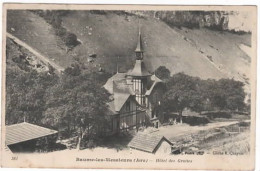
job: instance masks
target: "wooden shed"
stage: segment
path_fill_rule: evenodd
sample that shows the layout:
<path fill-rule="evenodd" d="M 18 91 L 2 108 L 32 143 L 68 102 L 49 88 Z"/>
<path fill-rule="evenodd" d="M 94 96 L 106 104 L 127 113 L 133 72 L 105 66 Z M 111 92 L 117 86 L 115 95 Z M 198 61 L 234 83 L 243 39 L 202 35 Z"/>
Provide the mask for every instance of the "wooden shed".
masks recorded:
<path fill-rule="evenodd" d="M 40 149 L 44 146 L 42 142 L 47 146 L 52 143 L 52 144 L 56 142 L 57 134 L 58 132 L 54 130 L 43 127 L 25 122 L 21 123 L 6 126 L 6 134 L 5 145 L 13 152 L 32 152 L 36 150 L 38 145 Z"/>
<path fill-rule="evenodd" d="M 130 142 L 128 145 L 130 148 L 146 152 L 155 154 L 159 153 L 162 154 L 170 154 L 171 152 L 171 148 L 173 144 L 166 138 L 164 136 L 158 135 L 148 134 L 142 133 L 138 133 Z"/>

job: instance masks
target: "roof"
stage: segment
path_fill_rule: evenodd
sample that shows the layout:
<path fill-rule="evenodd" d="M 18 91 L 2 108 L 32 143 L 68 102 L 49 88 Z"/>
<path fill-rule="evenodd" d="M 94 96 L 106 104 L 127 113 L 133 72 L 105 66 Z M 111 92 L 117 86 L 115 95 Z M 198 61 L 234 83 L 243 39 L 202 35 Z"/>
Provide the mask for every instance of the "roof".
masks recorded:
<path fill-rule="evenodd" d="M 15 144 L 22 142 L 39 138 L 58 133 L 57 131 L 43 127 L 25 122 L 17 124 L 15 124 L 6 126 L 6 145 L 10 145 Z"/>
<path fill-rule="evenodd" d="M 162 83 L 163 81 L 154 75 L 151 76 L 151 81 L 153 81 L 153 83 L 149 90 L 146 91 L 145 95 L 150 95 L 152 92 L 154 88 L 158 83 Z"/>
<path fill-rule="evenodd" d="M 151 77 L 151 80 L 157 82 L 164 82 L 162 80 L 158 78 L 154 73 Z"/>
<path fill-rule="evenodd" d="M 117 93 L 114 95 L 114 99 L 108 103 L 108 109 L 109 109 L 108 113 L 109 115 L 113 115 L 118 114 L 118 113 L 129 98 L 131 98 L 131 96 L 130 94 L 125 94 Z M 132 98 L 137 104 L 139 103 L 134 99 L 136 98 Z"/>
<path fill-rule="evenodd" d="M 110 94 L 113 94 L 113 82 L 121 80 L 124 80 L 126 76 L 126 73 L 116 73 L 116 74 L 109 78 L 105 84 L 104 87 Z"/>
<path fill-rule="evenodd" d="M 122 107 L 131 95 L 135 95 L 132 85 L 128 85 L 126 82 L 126 73 L 116 73 L 115 75 L 108 79 L 108 80 L 104 86 L 104 87 L 109 93 L 113 95 L 113 99 L 112 101 L 108 103 L 109 109 L 110 110 L 109 113 L 111 115 L 116 114 L 120 111 Z"/>
<path fill-rule="evenodd" d="M 128 145 L 131 149 L 132 148 L 143 151 L 151 153 L 155 153 L 158 148 L 163 140 L 167 142 L 171 145 L 173 144 L 167 139 L 163 136 L 159 135 L 155 135 L 140 133 L 138 133 L 130 142 Z"/>
<path fill-rule="evenodd" d="M 123 106 L 130 96 L 130 94 L 116 93 L 114 96 L 114 103 L 115 111 L 118 111 L 116 112 L 120 111 Z"/>
<path fill-rule="evenodd" d="M 114 115 L 118 114 L 118 111 L 115 110 L 115 107 L 114 100 L 108 103 L 108 110 L 107 114 L 110 115 Z"/>
<path fill-rule="evenodd" d="M 127 84 L 125 79 L 123 80 L 117 81 L 113 81 L 113 94 L 116 94 L 121 93 L 126 94 L 135 95 L 135 93 L 132 85 L 129 85 Z"/>
<path fill-rule="evenodd" d="M 146 76 L 150 76 L 151 75 L 146 68 L 144 63 L 143 60 L 136 60 L 134 68 L 126 75 L 135 76 L 142 77 Z"/>
<path fill-rule="evenodd" d="M 139 29 L 139 35 L 137 45 L 135 52 L 143 52 L 142 41 L 141 37 L 141 33 Z"/>

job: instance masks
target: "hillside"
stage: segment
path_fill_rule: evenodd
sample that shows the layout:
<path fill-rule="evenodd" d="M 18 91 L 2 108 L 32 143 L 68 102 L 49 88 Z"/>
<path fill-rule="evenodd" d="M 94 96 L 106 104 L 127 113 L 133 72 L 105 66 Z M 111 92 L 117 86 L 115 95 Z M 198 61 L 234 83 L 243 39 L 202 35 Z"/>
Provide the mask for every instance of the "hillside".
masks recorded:
<path fill-rule="evenodd" d="M 69 31 L 76 34 L 81 44 L 75 47 L 72 51 L 66 52 L 66 48 L 62 44 L 60 38 L 55 35 L 51 26 L 41 17 L 28 11 L 8 11 L 7 31 L 14 35 L 28 44 L 63 67 L 68 66 L 76 60 L 80 60 L 84 62 L 88 68 L 89 65 L 99 66 L 112 73 L 116 71 L 116 64 L 119 55 L 119 68 L 120 72 L 126 71 L 132 67 L 134 63 L 134 51 L 137 43 L 138 23 L 140 22 L 145 52 L 145 60 L 148 70 L 153 71 L 161 65 L 165 65 L 172 73 L 183 72 L 190 75 L 200 77 L 204 79 L 211 78 L 233 78 L 247 83 L 250 76 L 250 63 L 251 59 L 245 51 L 251 47 L 251 34 L 234 34 L 229 32 L 215 31 L 204 28 L 198 29 L 190 29 L 182 27 L 171 27 L 162 21 L 151 17 L 141 17 L 136 15 L 116 12 L 110 12 L 106 14 L 86 11 L 72 11 L 67 15 L 62 18 L 62 25 Z M 92 53 L 97 55 L 93 63 L 88 62 L 89 57 Z"/>

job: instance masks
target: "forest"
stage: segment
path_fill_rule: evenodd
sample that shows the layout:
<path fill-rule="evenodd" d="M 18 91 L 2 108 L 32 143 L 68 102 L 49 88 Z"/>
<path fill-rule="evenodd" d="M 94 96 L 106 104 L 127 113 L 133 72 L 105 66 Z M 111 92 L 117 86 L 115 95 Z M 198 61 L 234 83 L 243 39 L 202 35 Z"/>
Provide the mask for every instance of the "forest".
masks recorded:
<path fill-rule="evenodd" d="M 158 77 L 165 81 L 166 87 L 166 92 L 165 92 L 162 104 L 162 109 L 167 112 L 175 112 L 179 113 L 181 121 L 181 116 L 184 109 L 188 109 L 195 112 L 199 113 L 207 111 L 237 111 L 250 112 L 250 97 L 245 103 L 246 94 L 243 89 L 244 83 L 237 81 L 233 79 L 225 79 L 223 78 L 218 80 L 212 79 L 203 80 L 198 77 L 194 77 L 187 75 L 183 73 L 178 73 L 171 76 L 170 72 L 165 66 L 161 66 L 155 71 Z"/>
<path fill-rule="evenodd" d="M 94 138 L 100 137 L 100 130 L 105 130 L 109 129 L 109 121 L 106 115 L 107 107 L 107 103 L 109 100 L 109 93 L 102 87 L 111 74 L 104 72 L 100 72 L 93 70 L 87 70 L 82 68 L 80 64 L 74 64 L 65 69 L 64 73 L 59 75 L 50 67 L 49 71 L 43 72 L 37 72 L 34 70 L 27 70 L 15 69 L 11 67 L 7 67 L 6 76 L 6 125 L 19 123 L 24 121 L 44 126 L 58 130 L 63 137 L 70 137 L 75 134 L 82 135 L 86 133 Z M 179 73 L 172 75 L 166 67 L 160 66 L 155 72 L 157 76 L 165 82 L 166 90 L 162 103 L 162 107 L 165 112 L 178 112 L 180 116 L 185 108 L 200 113 L 203 111 L 219 111 L 223 110 L 238 111 L 249 111 L 250 101 L 247 105 L 244 101 L 246 95 L 243 89 L 243 83 L 232 79 L 225 79 L 215 80 L 213 79 L 203 80 L 197 77 L 189 76 L 183 73 Z"/>

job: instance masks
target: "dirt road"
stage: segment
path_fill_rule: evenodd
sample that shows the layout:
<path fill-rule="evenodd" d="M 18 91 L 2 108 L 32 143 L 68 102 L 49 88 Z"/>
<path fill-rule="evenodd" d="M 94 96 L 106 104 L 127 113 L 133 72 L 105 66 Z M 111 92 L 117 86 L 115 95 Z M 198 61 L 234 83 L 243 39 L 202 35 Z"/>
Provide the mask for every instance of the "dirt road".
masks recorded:
<path fill-rule="evenodd" d="M 49 64 L 59 72 L 63 71 L 64 69 L 64 68 L 58 65 L 49 59 L 48 57 L 44 56 L 30 46 L 21 40 L 9 33 L 6 33 L 6 36 L 10 38 L 15 42 L 21 46 L 25 48 L 35 55 L 36 57 L 46 64 Z"/>
<path fill-rule="evenodd" d="M 176 137 L 184 135 L 188 134 L 187 135 L 198 132 L 199 131 L 207 130 L 221 127 L 226 126 L 232 125 L 240 122 L 238 121 L 230 121 L 228 122 L 222 122 L 210 123 L 204 126 L 190 126 L 186 124 L 171 125 L 162 127 L 160 127 L 158 131 L 157 131 L 153 133 L 159 134 L 164 136 L 170 140 L 172 140 Z"/>

